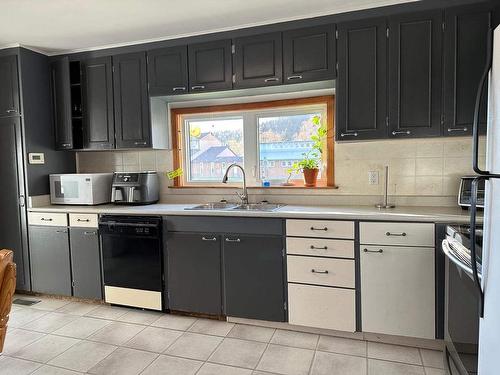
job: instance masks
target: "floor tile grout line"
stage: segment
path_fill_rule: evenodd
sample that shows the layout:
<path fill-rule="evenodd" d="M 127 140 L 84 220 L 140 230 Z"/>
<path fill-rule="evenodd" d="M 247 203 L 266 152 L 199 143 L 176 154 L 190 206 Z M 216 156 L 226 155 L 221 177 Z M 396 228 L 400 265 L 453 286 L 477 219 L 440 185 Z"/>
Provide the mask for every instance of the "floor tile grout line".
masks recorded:
<path fill-rule="evenodd" d="M 318 349 L 319 343 L 321 337 L 322 336 L 318 334 L 317 341 L 316 339 L 316 344 L 314 350 L 313 357 L 310 364 L 308 374 L 312 374 L 312 373 L 314 362 L 315 361 Z"/>
<path fill-rule="evenodd" d="M 261 362 L 263 357 L 271 344 L 272 336 L 273 338 L 277 330 L 275 327 L 274 331 L 269 340 L 266 344 L 266 348 L 265 348 L 260 357 L 254 370 L 255 371 L 258 367 Z"/>

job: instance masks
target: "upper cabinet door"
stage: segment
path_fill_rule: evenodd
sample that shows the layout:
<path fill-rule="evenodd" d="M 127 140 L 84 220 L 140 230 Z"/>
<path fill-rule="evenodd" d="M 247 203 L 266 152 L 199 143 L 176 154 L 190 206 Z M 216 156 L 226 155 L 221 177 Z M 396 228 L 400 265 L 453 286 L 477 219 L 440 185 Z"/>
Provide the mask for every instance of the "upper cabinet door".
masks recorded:
<path fill-rule="evenodd" d="M 116 148 L 130 148 L 151 147 L 151 137 L 149 115 L 149 102 L 147 86 L 147 79 L 146 56 L 144 52 L 113 56 L 114 105 L 115 130 Z"/>
<path fill-rule="evenodd" d="M 111 57 L 103 57 L 82 61 L 82 77 L 84 133 L 84 148 L 91 149 L 112 149 L 114 146 L 114 126 L 113 93 L 112 62 Z"/>
<path fill-rule="evenodd" d="M 188 71 L 187 50 L 187 46 L 180 46 L 154 50 L 148 52 L 148 72 L 149 92 L 151 96 L 164 95 L 182 94 L 188 92 Z"/>
<path fill-rule="evenodd" d="M 219 41 L 188 45 L 189 77 L 189 90 L 192 92 L 198 92 L 224 90 L 232 89 L 232 47 L 231 40 L 223 40 Z"/>
<path fill-rule="evenodd" d="M 386 138 L 387 134 L 386 118 L 387 76 L 387 55 L 386 18 L 373 19 L 339 24 L 338 56 L 337 103 L 337 141 L 347 140 Z"/>
<path fill-rule="evenodd" d="M 491 9 L 484 6 L 473 5 L 445 10 L 444 57 L 444 106 L 443 129 L 444 135 L 471 135 L 476 96 L 481 77 L 486 67 L 487 49 L 487 39 L 488 31 L 491 26 Z M 486 132 L 486 103 L 487 95 L 483 96 L 480 124 L 482 132 Z"/>
<path fill-rule="evenodd" d="M 0 117 L 20 115 L 19 90 L 17 56 L 12 55 L 8 56 L 0 57 Z"/>
<path fill-rule="evenodd" d="M 334 25 L 319 26 L 283 32 L 283 59 L 284 79 L 285 83 L 298 83 L 303 82 L 334 79 L 336 74 L 335 69 L 336 62 L 335 29 Z"/>
<path fill-rule="evenodd" d="M 389 40 L 389 114 L 390 127 L 388 136 L 397 138 L 414 137 L 437 136 L 441 135 L 442 59 L 442 10 L 424 12 L 400 15 L 389 18 L 390 35 Z"/>
<path fill-rule="evenodd" d="M 73 148 L 72 115 L 71 108 L 70 64 L 68 56 L 51 63 L 51 74 L 52 96 L 54 116 L 55 136 L 55 145 L 57 150 L 65 150 Z"/>
<path fill-rule="evenodd" d="M 280 32 L 239 38 L 235 39 L 234 73 L 235 75 L 234 88 L 243 88 L 258 87 L 282 84 L 283 79 L 282 68 L 282 38 Z"/>

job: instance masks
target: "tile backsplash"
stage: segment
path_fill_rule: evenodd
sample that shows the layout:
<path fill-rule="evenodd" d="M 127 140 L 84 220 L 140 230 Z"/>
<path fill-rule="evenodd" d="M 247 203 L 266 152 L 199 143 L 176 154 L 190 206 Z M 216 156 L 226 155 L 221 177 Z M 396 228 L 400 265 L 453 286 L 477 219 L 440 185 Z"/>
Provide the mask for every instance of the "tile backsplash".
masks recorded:
<path fill-rule="evenodd" d="M 253 189 L 250 193 L 258 195 L 258 200 L 265 199 L 286 203 L 333 204 L 371 204 L 379 200 L 384 187 L 384 166 L 389 165 L 389 193 L 397 203 L 407 205 L 456 205 L 456 198 L 460 176 L 472 173 L 471 166 L 472 143 L 470 137 L 420 139 L 404 140 L 391 140 L 335 144 L 335 179 L 338 189 Z M 172 169 L 172 151 L 166 150 L 147 151 L 84 152 L 77 153 L 77 168 L 80 173 L 122 171 L 153 170 L 160 171 L 161 195 L 164 202 L 180 202 L 209 201 L 231 196 L 234 191 L 221 188 L 203 189 L 169 189 L 170 182 L 163 173 Z M 368 179 L 368 171 L 377 171 L 379 175 L 379 184 L 370 186 Z M 481 148 L 484 148 L 485 139 L 481 139 Z"/>

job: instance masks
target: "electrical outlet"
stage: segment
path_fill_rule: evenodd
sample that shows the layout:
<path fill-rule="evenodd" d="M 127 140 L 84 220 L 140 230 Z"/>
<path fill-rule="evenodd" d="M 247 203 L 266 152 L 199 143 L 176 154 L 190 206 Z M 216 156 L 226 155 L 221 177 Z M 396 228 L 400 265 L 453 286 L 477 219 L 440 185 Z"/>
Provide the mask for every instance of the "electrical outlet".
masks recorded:
<path fill-rule="evenodd" d="M 377 171 L 369 171 L 368 174 L 368 184 L 371 185 L 378 185 L 379 183 L 379 172 Z"/>

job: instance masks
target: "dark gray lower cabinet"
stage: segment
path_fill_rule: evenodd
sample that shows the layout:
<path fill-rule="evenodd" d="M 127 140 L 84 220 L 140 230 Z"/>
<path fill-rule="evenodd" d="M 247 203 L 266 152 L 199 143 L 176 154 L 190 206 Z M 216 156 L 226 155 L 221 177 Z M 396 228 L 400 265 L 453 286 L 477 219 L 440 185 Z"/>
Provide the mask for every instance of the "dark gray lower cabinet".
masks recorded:
<path fill-rule="evenodd" d="M 71 281 L 71 273 L 69 243 L 68 231 L 67 227 L 30 226 L 29 231 L 30 254 L 32 283 L 32 291 L 37 292 L 69 296 L 72 294 Z"/>
<path fill-rule="evenodd" d="M 221 276 L 221 254 L 220 237 L 214 234 L 190 233 L 168 233 L 166 242 L 167 264 L 167 273 L 168 305 L 170 310 L 202 313 L 203 314 L 221 315 L 222 311 Z"/>
<path fill-rule="evenodd" d="M 97 299 L 102 299 L 101 268 L 100 263 L 99 242 L 99 238 L 97 229 L 91 228 L 70 228 L 71 263 L 71 267 L 73 284 L 73 296 L 82 298 Z"/>
<path fill-rule="evenodd" d="M 244 235 L 224 235 L 223 250 L 225 305 L 225 314 L 229 316 L 274 321 L 285 321 L 285 308 L 283 262 L 283 237 Z"/>

